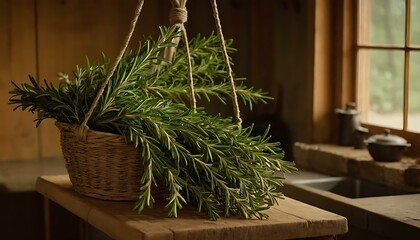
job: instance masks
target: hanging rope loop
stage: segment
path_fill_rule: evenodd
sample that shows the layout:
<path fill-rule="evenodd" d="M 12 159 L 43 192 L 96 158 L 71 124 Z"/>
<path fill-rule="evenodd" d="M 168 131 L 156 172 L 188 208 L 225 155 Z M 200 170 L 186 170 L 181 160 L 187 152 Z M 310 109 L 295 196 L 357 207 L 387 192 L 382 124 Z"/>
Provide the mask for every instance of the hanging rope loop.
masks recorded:
<path fill-rule="evenodd" d="M 188 13 L 186 8 L 186 4 L 187 0 L 170 0 L 172 7 L 169 13 L 169 21 L 171 25 L 178 25 L 180 29 L 181 33 L 181 38 L 184 44 L 185 52 L 185 56 L 188 68 L 187 80 L 189 97 L 190 103 L 190 107 L 194 113 L 196 110 L 196 100 L 194 88 L 192 69 L 192 61 L 187 33 L 184 23 L 187 22 Z M 171 62 L 175 52 L 175 47 L 167 47 L 164 52 L 164 59 Z M 175 38 L 171 41 L 176 45 L 178 45 L 180 38 Z"/>
<path fill-rule="evenodd" d="M 188 76 L 187 76 L 190 98 L 190 106 L 193 111 L 196 111 L 196 100 L 194 90 L 191 55 L 189 49 L 187 33 L 184 24 L 188 19 L 188 13 L 186 7 L 187 0 L 170 0 L 172 4 L 172 7 L 169 14 L 169 20 L 171 25 L 179 25 L 181 32 L 181 39 L 183 40 L 186 53 L 186 59 L 188 67 Z M 88 128 L 87 123 L 98 103 L 100 97 L 122 58 L 130 41 L 143 6 L 144 0 L 138 0 L 138 2 L 132 22 L 131 20 L 129 31 L 115 61 L 112 65 L 92 104 L 84 120 L 79 127 L 78 132 L 79 138 L 82 140 L 86 140 Z M 234 108 L 234 120 L 237 125 L 241 127 L 242 120 L 240 116 L 240 112 L 233 76 L 226 48 L 219 17 L 216 0 L 211 0 L 213 11 L 213 13 L 219 38 L 220 38 L 223 55 L 227 69 L 231 88 L 233 108 Z M 172 47 L 165 49 L 164 56 L 166 60 L 171 61 L 175 49 Z M 177 46 L 179 38 L 172 39 Z"/>
<path fill-rule="evenodd" d="M 179 24 L 183 24 L 187 22 L 188 18 L 188 13 L 185 7 L 174 7 L 170 9 L 169 16 L 169 21 L 171 25 Z"/>

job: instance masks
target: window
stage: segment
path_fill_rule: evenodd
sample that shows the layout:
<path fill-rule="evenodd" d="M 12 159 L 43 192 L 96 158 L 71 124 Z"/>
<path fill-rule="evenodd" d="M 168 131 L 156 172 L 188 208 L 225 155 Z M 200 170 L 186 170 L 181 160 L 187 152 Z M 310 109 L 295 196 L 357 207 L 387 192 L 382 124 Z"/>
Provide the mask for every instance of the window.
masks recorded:
<path fill-rule="evenodd" d="M 369 125 L 400 130 L 402 131 L 397 133 L 416 135 L 416 139 L 420 138 L 420 11 L 420 0 L 358 0 L 358 7 L 357 41 L 356 48 L 357 53 L 356 76 L 357 80 L 356 99 L 362 122 Z"/>
<path fill-rule="evenodd" d="M 392 133 L 406 138 L 413 146 L 407 150 L 407 155 L 414 156 L 420 156 L 420 0 L 342 0 L 331 2 L 335 3 L 331 9 L 333 13 L 332 22 L 333 31 L 332 40 L 334 51 L 334 56 L 331 63 L 333 75 L 333 103 L 335 107 L 343 106 L 350 101 L 356 101 L 362 124 L 369 129 L 369 135 L 384 133 L 385 128 L 391 129 Z M 320 16 L 323 11 L 316 11 Z M 327 8 L 319 10 L 327 11 Z"/>

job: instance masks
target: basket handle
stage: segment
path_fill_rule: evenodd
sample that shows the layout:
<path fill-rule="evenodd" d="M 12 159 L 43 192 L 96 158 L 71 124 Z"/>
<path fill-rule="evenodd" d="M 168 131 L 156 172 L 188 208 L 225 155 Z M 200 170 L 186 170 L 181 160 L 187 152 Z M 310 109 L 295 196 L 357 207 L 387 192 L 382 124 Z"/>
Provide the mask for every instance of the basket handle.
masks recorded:
<path fill-rule="evenodd" d="M 78 128 L 78 135 L 82 140 L 86 140 L 87 134 L 88 129 L 87 123 L 98 103 L 99 99 L 103 93 L 104 90 L 110 79 L 114 73 L 126 50 L 131 38 L 135 28 L 137 21 L 142 9 L 145 0 L 139 0 L 136 8 L 134 16 L 130 24 L 129 31 L 125 39 L 117 57 L 111 68 L 107 74 L 105 81 L 102 84 L 94 100 L 91 105 L 89 110 L 86 115 L 84 120 Z"/>
<path fill-rule="evenodd" d="M 169 17 L 171 25 L 176 25 L 180 27 L 181 33 L 181 38 L 184 43 L 186 54 L 186 59 L 188 66 L 188 82 L 190 98 L 190 107 L 195 113 L 196 109 L 196 100 L 194 92 L 193 76 L 192 71 L 191 57 L 186 29 L 184 25 L 187 20 L 186 0 L 170 0 L 172 5 Z M 100 88 L 86 115 L 84 120 L 78 128 L 79 139 L 86 140 L 88 129 L 87 123 L 98 103 L 100 97 L 122 58 L 127 48 L 133 33 L 143 6 L 145 0 L 139 0 L 135 12 L 134 16 L 130 24 L 130 28 L 117 57 Z M 220 41 L 224 59 L 228 74 L 231 90 L 234 115 L 234 122 L 240 127 L 242 122 L 236 91 L 232 70 L 230 64 L 229 57 L 227 53 L 225 41 L 222 30 L 216 0 L 211 0 L 214 17 L 217 31 Z M 171 60 L 175 50 L 174 48 L 165 49 L 164 56 L 166 60 Z M 173 39 L 174 43 L 178 43 L 180 39 Z"/>

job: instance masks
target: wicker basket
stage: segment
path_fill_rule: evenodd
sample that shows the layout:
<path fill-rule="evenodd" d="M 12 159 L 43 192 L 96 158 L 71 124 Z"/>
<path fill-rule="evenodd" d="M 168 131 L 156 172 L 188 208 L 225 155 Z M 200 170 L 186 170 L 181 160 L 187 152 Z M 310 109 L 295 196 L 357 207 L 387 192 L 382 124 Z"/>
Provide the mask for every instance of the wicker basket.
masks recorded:
<path fill-rule="evenodd" d="M 62 150 L 66 163 L 67 170 L 75 191 L 81 194 L 92 197 L 105 200 L 133 200 L 137 199 L 140 193 L 140 180 L 142 172 L 141 150 L 126 142 L 122 136 L 115 134 L 88 130 L 86 142 L 78 139 L 77 132 L 77 125 L 71 125 L 66 123 L 58 122 L 56 124 L 61 133 L 61 144 Z"/>

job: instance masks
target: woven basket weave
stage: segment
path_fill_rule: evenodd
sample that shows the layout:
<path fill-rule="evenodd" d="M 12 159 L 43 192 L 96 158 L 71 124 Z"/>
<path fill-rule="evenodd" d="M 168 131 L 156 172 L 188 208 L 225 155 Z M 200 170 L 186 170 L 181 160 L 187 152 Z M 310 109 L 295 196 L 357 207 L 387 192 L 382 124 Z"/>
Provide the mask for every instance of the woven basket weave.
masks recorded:
<path fill-rule="evenodd" d="M 126 142 L 122 136 L 115 134 L 89 130 L 85 142 L 79 139 L 77 133 L 77 125 L 71 125 L 66 123 L 58 122 L 56 124 L 61 133 L 61 144 L 62 150 L 66 163 L 67 170 L 75 191 L 81 194 L 92 197 L 105 200 L 133 200 L 137 199 L 140 193 L 140 180 L 142 172 L 141 150 Z"/>

